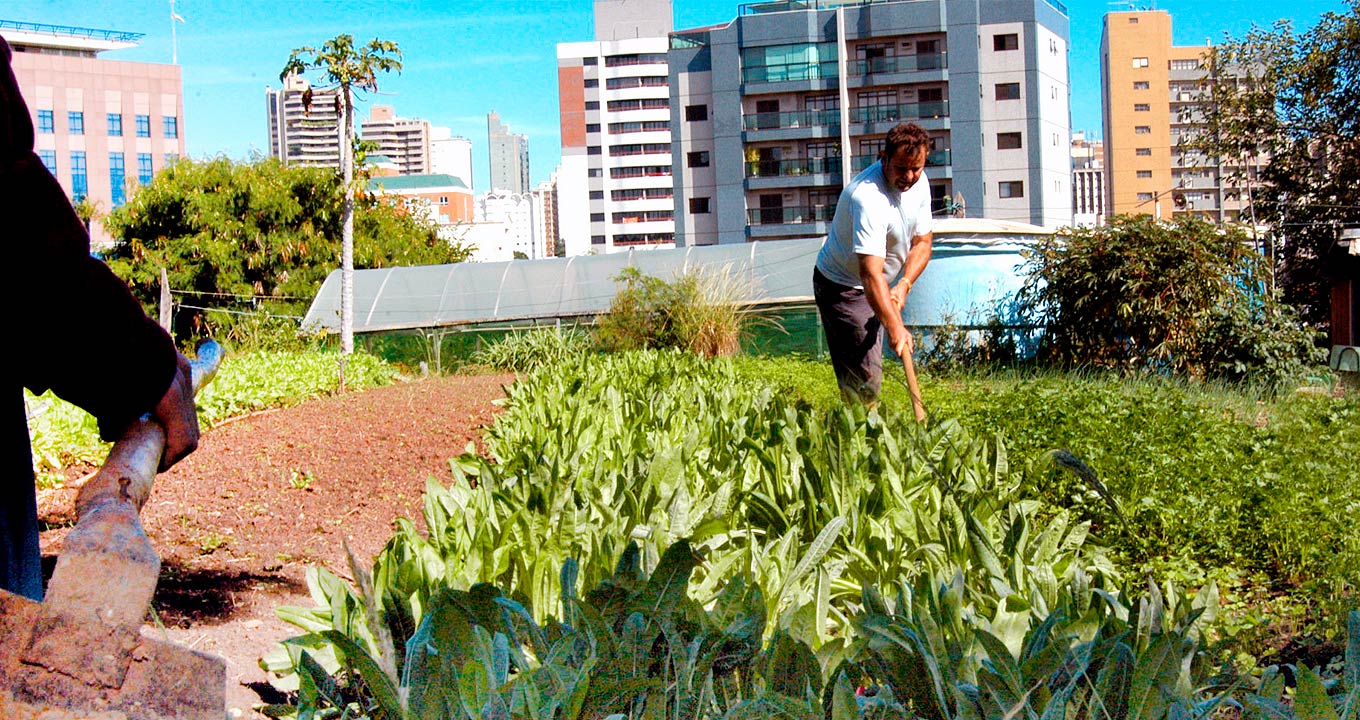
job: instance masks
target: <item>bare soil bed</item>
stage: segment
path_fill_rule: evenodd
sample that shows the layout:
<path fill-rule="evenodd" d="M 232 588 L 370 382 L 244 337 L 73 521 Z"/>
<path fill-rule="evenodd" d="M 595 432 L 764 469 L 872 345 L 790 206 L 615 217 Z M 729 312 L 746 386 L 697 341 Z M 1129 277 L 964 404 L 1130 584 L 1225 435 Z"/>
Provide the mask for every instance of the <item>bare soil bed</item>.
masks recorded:
<path fill-rule="evenodd" d="M 319 564 L 349 579 L 344 541 L 366 568 L 388 539 L 397 517 L 413 518 L 421 528 L 422 493 L 427 477 L 450 482 L 448 460 L 479 441 L 481 429 L 492 420 L 510 374 L 435 378 L 315 400 L 295 407 L 264 412 L 221 425 L 204 434 L 198 451 L 158 479 L 142 515 L 145 527 L 163 562 L 152 618 L 174 642 L 222 655 L 227 661 L 228 707 L 231 717 L 258 718 L 250 706 L 273 698 L 257 660 L 277 641 L 301 632 L 275 618 L 275 608 L 286 605 L 311 606 L 305 582 L 306 567 Z M 44 559 L 52 563 L 73 520 L 73 481 L 66 488 L 40 494 Z M 72 470 L 73 480 L 91 469 Z"/>

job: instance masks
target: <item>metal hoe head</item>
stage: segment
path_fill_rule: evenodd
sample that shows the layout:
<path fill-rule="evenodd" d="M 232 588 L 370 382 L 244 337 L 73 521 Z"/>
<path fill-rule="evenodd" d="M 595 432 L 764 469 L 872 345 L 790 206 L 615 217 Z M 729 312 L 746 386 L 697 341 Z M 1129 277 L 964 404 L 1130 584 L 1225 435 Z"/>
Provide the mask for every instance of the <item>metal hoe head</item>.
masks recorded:
<path fill-rule="evenodd" d="M 145 635 L 140 631 L 155 590 L 161 563 L 140 523 L 139 511 L 149 495 L 165 443 L 164 429 L 147 416 L 137 421 L 114 446 L 100 471 L 81 488 L 76 502 L 79 519 L 67 537 L 42 604 L 0 590 L 0 718 L 7 720 L 209 720 L 221 720 L 225 710 L 225 665 L 223 659 Z M 200 346 L 192 368 L 195 393 L 213 377 L 221 360 L 222 348 L 211 341 Z"/>

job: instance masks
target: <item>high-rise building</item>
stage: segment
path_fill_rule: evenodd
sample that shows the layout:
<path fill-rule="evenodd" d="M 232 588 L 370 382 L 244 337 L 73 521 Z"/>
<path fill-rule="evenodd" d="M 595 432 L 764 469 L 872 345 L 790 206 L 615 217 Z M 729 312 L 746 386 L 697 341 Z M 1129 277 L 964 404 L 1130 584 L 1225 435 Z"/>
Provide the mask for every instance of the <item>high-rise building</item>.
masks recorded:
<path fill-rule="evenodd" d="M 725 25 L 675 32 L 669 55 L 677 245 L 825 236 L 841 189 L 853 175 L 876 160 L 888 131 L 902 121 L 920 124 L 933 139 L 925 168 L 938 214 L 954 213 L 960 200 L 968 215 L 1054 227 L 1072 222 L 1068 71 L 1069 21 L 1063 6 L 1052 0 L 1014 0 L 980 3 L 970 0 L 871 0 L 855 3 L 809 3 L 781 0 L 743 6 L 743 14 Z"/>
<path fill-rule="evenodd" d="M 154 174 L 185 154 L 185 135 L 181 67 L 174 65 L 102 59 L 98 53 L 135 47 L 143 36 L 135 33 L 7 21 L 0 21 L 0 33 L 13 48 L 12 69 L 34 120 L 36 152 L 74 202 L 89 201 L 97 214 L 104 214 L 126 202 L 137 185 L 150 183 Z M 114 242 L 99 222 L 91 222 L 91 243 L 98 248 Z"/>
<path fill-rule="evenodd" d="M 473 188 L 472 142 L 464 137 L 452 135 L 450 128 L 434 126 L 430 128 L 430 152 L 431 172 L 439 174 L 448 174 L 460 179 L 469 188 Z"/>
<path fill-rule="evenodd" d="M 489 163 L 491 191 L 503 191 L 515 194 L 527 193 L 530 184 L 528 139 L 526 135 L 511 133 L 507 126 L 502 123 L 498 114 L 493 111 L 487 115 L 489 152 Z"/>
<path fill-rule="evenodd" d="M 564 251 L 559 242 L 559 226 L 557 212 L 557 174 L 555 171 L 547 181 L 540 183 L 533 191 L 535 226 L 535 232 L 542 237 L 542 249 L 545 257 L 564 256 Z"/>
<path fill-rule="evenodd" d="M 340 119 L 341 115 L 341 99 L 338 90 L 314 90 L 304 76 L 290 75 L 284 79 L 283 89 L 265 88 L 270 139 L 270 155 L 281 160 L 286 165 L 293 164 L 339 168 L 342 139 Z"/>
<path fill-rule="evenodd" d="M 1261 158 L 1219 159 L 1189 149 L 1185 144 L 1203 129 L 1203 103 L 1213 83 L 1233 80 L 1215 76 L 1208 46 L 1175 46 L 1172 42 L 1172 17 L 1165 11 L 1110 12 L 1105 16 L 1101 50 L 1104 136 L 1106 163 L 1107 207 L 1110 214 L 1152 214 L 1162 218 L 1184 213 L 1197 214 L 1216 222 L 1239 220 L 1250 205 L 1250 188 L 1256 184 Z"/>
<path fill-rule="evenodd" d="M 1072 225 L 1077 226 L 1090 226 L 1103 225 L 1105 221 L 1105 202 L 1106 198 L 1103 142 L 1099 140 L 1087 140 L 1084 131 L 1073 132 L 1071 144 L 1073 203 L 1073 214 Z"/>
<path fill-rule="evenodd" d="M 595 41 L 558 44 L 557 48 L 562 156 L 558 179 L 558 219 L 564 255 L 576 255 L 635 247 L 673 247 L 675 230 L 672 173 L 672 132 L 667 54 L 672 23 L 671 0 L 596 0 L 594 4 Z"/>
<path fill-rule="evenodd" d="M 431 127 L 427 120 L 396 117 L 393 106 L 375 104 L 370 109 L 370 118 L 361 122 L 360 135 L 365 142 L 376 144 L 376 153 L 383 155 L 396 164 L 401 175 L 408 175 L 432 173 L 431 150 Z"/>

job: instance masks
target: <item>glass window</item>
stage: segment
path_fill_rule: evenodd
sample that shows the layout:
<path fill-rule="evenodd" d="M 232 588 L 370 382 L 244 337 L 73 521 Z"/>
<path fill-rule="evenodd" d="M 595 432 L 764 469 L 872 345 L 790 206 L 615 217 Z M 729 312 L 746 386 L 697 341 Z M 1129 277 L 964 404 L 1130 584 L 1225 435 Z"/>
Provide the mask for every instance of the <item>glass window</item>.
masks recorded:
<path fill-rule="evenodd" d="M 708 105 L 690 105 L 685 107 L 685 117 L 686 121 L 704 121 L 708 119 Z"/>
<path fill-rule="evenodd" d="M 111 203 L 116 208 L 125 203 L 126 197 L 125 157 L 123 152 L 110 152 L 109 157 L 109 171 L 111 191 Z"/>
<path fill-rule="evenodd" d="M 54 116 L 52 110 L 44 110 L 40 109 L 37 113 L 37 130 L 39 133 L 48 134 L 54 133 Z"/>
<path fill-rule="evenodd" d="M 1024 197 L 1024 185 L 1023 181 L 1003 181 L 999 183 L 999 196 L 1002 198 L 1020 198 Z"/>
<path fill-rule="evenodd" d="M 598 65 L 598 58 L 593 56 L 583 58 L 583 64 L 586 66 L 594 66 Z"/>
<path fill-rule="evenodd" d="M 1135 81 L 1133 84 L 1133 89 L 1138 90 L 1145 90 L 1150 88 L 1150 81 Z"/>
<path fill-rule="evenodd" d="M 172 139 L 174 138 L 178 138 L 178 126 L 177 117 L 173 116 L 163 116 L 163 123 L 164 137 Z"/>
<path fill-rule="evenodd" d="M 1005 133 L 998 133 L 997 138 L 997 145 L 998 149 L 1018 149 L 1022 148 L 1022 133 L 1018 132 L 1007 132 Z"/>
<path fill-rule="evenodd" d="M 1138 192 L 1137 195 L 1137 200 L 1142 201 L 1149 201 L 1153 200 L 1153 193 L 1147 192 Z"/>
<path fill-rule="evenodd" d="M 1012 51 L 1018 49 L 1018 34 L 1014 33 L 1008 34 L 998 34 L 993 36 L 994 51 Z"/>
<path fill-rule="evenodd" d="M 149 184 L 152 180 L 153 171 L 152 160 L 152 155 L 149 153 L 137 153 L 137 174 L 139 184 Z"/>
<path fill-rule="evenodd" d="M 599 101 L 587 101 L 585 104 L 585 110 L 589 111 L 592 110 L 599 110 Z"/>
<path fill-rule="evenodd" d="M 1139 178 L 1152 178 L 1153 174 L 1151 170 L 1138 170 L 1135 175 Z"/>
<path fill-rule="evenodd" d="M 1196 59 L 1179 59 L 1170 61 L 1170 69 L 1175 70 L 1195 70 L 1200 69 L 1200 61 Z"/>
<path fill-rule="evenodd" d="M 605 218 L 604 213 L 590 213 L 590 222 L 603 222 Z"/>
<path fill-rule="evenodd" d="M 88 197 L 88 183 L 86 159 L 86 153 L 82 151 L 74 151 L 70 153 L 72 182 L 71 187 L 73 201 L 78 202 Z"/>
<path fill-rule="evenodd" d="M 1150 126 L 1135 126 L 1135 134 L 1150 134 L 1151 131 Z"/>
<path fill-rule="evenodd" d="M 710 156 L 708 151 L 692 151 L 687 154 L 687 166 L 692 168 L 699 167 L 708 167 L 710 163 Z"/>
<path fill-rule="evenodd" d="M 52 175 L 56 176 L 57 172 L 56 159 L 56 154 L 54 150 L 39 150 L 37 153 L 43 164 Z"/>
<path fill-rule="evenodd" d="M 836 43 L 795 43 L 792 44 L 742 48 L 741 55 L 743 82 L 774 82 L 816 79 L 836 76 Z"/>
<path fill-rule="evenodd" d="M 689 212 L 692 214 L 707 214 L 710 212 L 709 205 L 710 197 L 696 197 L 689 199 Z"/>
<path fill-rule="evenodd" d="M 112 137 L 119 137 L 123 135 L 123 130 L 122 115 L 119 113 L 107 113 L 107 134 Z"/>
<path fill-rule="evenodd" d="M 1136 148 L 1136 156 L 1151 156 L 1152 154 L 1151 148 Z"/>
<path fill-rule="evenodd" d="M 998 83 L 995 87 L 995 99 L 999 101 L 1006 100 L 1018 100 L 1021 98 L 1020 87 L 1020 83 L 1016 82 L 1012 83 Z"/>
<path fill-rule="evenodd" d="M 1146 112 L 1150 111 L 1150 104 L 1140 103 L 1134 105 L 1134 112 Z"/>
<path fill-rule="evenodd" d="M 598 79 L 588 78 L 584 80 L 584 87 L 588 89 L 591 88 L 598 88 Z"/>
<path fill-rule="evenodd" d="M 1133 68 L 1147 68 L 1149 65 L 1149 61 L 1147 57 L 1134 57 L 1131 62 Z"/>
<path fill-rule="evenodd" d="M 84 135 L 84 120 L 82 111 L 70 111 L 68 114 L 68 127 L 70 134 L 77 135 Z"/>
<path fill-rule="evenodd" d="M 588 123 L 586 126 L 586 133 L 599 132 L 602 126 L 598 123 Z"/>
<path fill-rule="evenodd" d="M 135 115 L 136 135 L 138 137 L 150 138 L 150 119 L 149 115 L 139 115 Z"/>
<path fill-rule="evenodd" d="M 593 190 L 589 192 L 589 200 L 603 200 L 603 190 Z"/>

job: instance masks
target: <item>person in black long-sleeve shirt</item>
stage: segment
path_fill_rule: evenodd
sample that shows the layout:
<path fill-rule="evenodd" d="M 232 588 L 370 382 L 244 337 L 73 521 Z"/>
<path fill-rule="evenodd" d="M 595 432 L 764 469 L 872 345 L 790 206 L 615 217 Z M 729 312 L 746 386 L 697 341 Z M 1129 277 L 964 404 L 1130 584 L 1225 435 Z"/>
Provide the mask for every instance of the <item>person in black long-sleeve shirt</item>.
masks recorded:
<path fill-rule="evenodd" d="M 104 440 L 115 441 L 134 420 L 148 412 L 166 428 L 166 445 L 161 471 L 196 449 L 199 433 L 187 359 L 175 349 L 172 339 L 146 315 L 125 284 L 103 262 L 91 256 L 89 236 L 59 184 L 34 152 L 33 122 L 13 74 L 10 46 L 0 37 L 0 234 L 5 261 L 0 267 L 0 304 L 17 325 L 8 330 L 7 365 L 13 369 L 4 381 L 11 394 L 9 417 L 0 434 L 0 588 L 40 601 L 42 580 L 33 470 L 22 391 L 25 386 L 37 394 L 50 390 L 94 415 Z"/>

